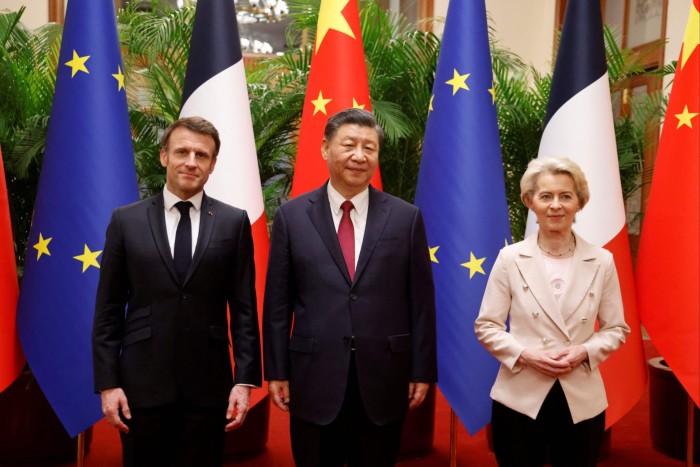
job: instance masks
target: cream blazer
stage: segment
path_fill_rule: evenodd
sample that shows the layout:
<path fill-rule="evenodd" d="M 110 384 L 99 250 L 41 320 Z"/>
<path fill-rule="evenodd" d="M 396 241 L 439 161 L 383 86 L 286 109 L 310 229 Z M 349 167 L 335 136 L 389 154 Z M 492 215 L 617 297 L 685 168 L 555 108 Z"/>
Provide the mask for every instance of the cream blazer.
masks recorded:
<path fill-rule="evenodd" d="M 530 367 L 525 367 L 517 363 L 524 349 L 533 348 L 555 352 L 568 346 L 583 344 L 588 352 L 588 360 L 559 380 L 565 394 L 574 423 L 591 418 L 601 413 L 608 405 L 599 365 L 623 344 L 630 329 L 624 320 L 624 313 L 618 278 L 612 254 L 606 250 L 588 243 L 575 234 L 576 240 L 570 283 L 560 299 L 561 309 L 557 305 L 549 284 L 542 254 L 537 244 L 537 235 L 532 235 L 523 241 L 502 249 L 490 274 L 475 327 L 477 337 L 487 350 L 502 363 L 491 393 L 491 398 L 510 408 L 535 419 L 548 393 L 556 380 Z M 596 332 L 596 321 L 600 326 Z"/>

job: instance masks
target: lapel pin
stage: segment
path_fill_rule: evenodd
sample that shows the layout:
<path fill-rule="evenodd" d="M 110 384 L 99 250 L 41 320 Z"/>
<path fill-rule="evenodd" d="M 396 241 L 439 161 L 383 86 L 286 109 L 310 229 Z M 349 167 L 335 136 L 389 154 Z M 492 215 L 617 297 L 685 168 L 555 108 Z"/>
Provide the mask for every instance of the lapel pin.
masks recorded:
<path fill-rule="evenodd" d="M 215 214 L 211 211 L 209 211 L 206 213 L 210 216 L 212 216 Z"/>

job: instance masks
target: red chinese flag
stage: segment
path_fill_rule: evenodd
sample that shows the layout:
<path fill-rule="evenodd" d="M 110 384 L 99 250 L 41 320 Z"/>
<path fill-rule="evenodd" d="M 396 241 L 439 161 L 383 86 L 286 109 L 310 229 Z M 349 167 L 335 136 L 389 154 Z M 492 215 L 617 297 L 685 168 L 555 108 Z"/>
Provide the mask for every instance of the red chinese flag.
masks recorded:
<path fill-rule="evenodd" d="M 16 324 L 16 310 L 19 291 L 17 278 L 13 239 L 5 177 L 1 153 L 0 154 L 0 392 L 6 389 L 16 378 L 25 364 L 25 359 L 20 346 Z"/>
<path fill-rule="evenodd" d="M 636 270 L 638 299 L 641 319 L 654 344 L 696 405 L 700 405 L 700 273 L 700 115 L 700 46 L 700 0 L 694 0 L 691 8 L 660 140 L 641 238 Z"/>
<path fill-rule="evenodd" d="M 295 197 L 320 186 L 328 179 L 328 170 L 320 150 L 326 123 L 329 117 L 342 110 L 353 107 L 371 110 L 368 82 L 361 33 L 357 0 L 321 0 L 316 37 L 305 98 L 291 197 Z M 377 169 L 371 182 L 375 188 L 381 189 L 381 179 Z"/>

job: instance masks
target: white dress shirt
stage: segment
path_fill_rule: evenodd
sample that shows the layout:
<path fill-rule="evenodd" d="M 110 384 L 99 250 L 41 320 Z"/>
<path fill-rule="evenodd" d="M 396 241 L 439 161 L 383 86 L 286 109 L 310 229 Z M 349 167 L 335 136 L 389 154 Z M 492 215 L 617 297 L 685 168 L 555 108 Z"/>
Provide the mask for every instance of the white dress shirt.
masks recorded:
<path fill-rule="evenodd" d="M 364 236 L 367 219 L 369 200 L 369 190 L 367 188 L 349 200 L 353 203 L 354 209 L 350 211 L 350 217 L 353 224 L 355 244 L 355 266 L 357 266 L 359 256 Z M 343 213 L 340 205 L 346 200 L 338 191 L 334 189 L 330 181 L 327 186 L 328 197 L 336 233 L 338 230 L 340 221 Z"/>
<path fill-rule="evenodd" d="M 187 200 L 182 200 L 164 187 L 163 193 L 165 216 L 166 230 L 171 253 L 174 257 L 174 248 L 177 226 L 181 217 L 180 212 L 174 205 L 181 201 L 189 201 L 193 205 L 190 209 L 190 214 L 192 233 L 192 253 L 194 256 L 194 251 L 197 244 L 199 231 L 201 207 L 203 196 L 203 190 Z"/>

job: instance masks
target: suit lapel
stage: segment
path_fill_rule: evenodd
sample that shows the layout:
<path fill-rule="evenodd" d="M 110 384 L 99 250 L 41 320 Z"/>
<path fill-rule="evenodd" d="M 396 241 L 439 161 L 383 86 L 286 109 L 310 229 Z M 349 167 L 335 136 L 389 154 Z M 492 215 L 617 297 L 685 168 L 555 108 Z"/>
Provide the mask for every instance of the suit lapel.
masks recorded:
<path fill-rule="evenodd" d="M 584 299 L 589 291 L 599 269 L 599 265 L 596 261 L 596 251 L 586 242 L 576 235 L 577 246 L 574 253 L 571 275 L 569 281 L 569 285 L 562 298 L 561 313 L 564 320 L 567 322 Z"/>
<path fill-rule="evenodd" d="M 198 238 L 192 261 L 185 280 L 185 284 L 189 280 L 201 261 L 210 241 L 214 228 L 216 216 L 216 212 L 213 206 L 213 202 L 204 193 L 200 209 L 200 220 Z"/>
<path fill-rule="evenodd" d="M 367 218 L 363 240 L 355 275 L 355 281 L 356 283 L 366 266 L 377 243 L 383 232 L 389 218 L 390 210 L 386 203 L 387 198 L 371 186 L 369 188 L 369 202 Z"/>
<path fill-rule="evenodd" d="M 546 271 L 541 253 L 537 247 L 537 234 L 533 234 L 524 241 L 518 257 L 515 262 L 525 282 L 523 286 L 528 288 L 544 312 L 567 337 L 569 333 L 561 313 L 558 309 L 556 303 L 546 276 Z"/>
<path fill-rule="evenodd" d="M 173 259 L 168 240 L 165 223 L 164 206 L 164 202 L 162 193 L 152 198 L 152 203 L 148 208 L 148 217 L 151 230 L 155 244 L 167 268 L 170 272 L 174 280 L 178 281 Z"/>
<path fill-rule="evenodd" d="M 315 191 L 309 199 L 310 205 L 307 209 L 307 213 L 312 223 L 337 266 L 342 272 L 348 284 L 351 284 L 349 273 L 343 257 L 334 224 L 328 199 L 326 184 L 322 187 Z"/>

